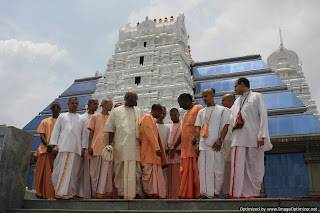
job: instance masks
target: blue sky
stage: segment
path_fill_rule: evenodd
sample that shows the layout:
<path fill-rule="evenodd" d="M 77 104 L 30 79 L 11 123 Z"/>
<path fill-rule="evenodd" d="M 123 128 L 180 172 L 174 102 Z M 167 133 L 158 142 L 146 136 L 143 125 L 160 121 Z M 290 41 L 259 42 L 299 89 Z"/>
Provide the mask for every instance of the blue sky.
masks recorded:
<path fill-rule="evenodd" d="M 142 22 L 147 15 L 150 19 L 176 16 L 184 12 L 187 30 L 190 35 L 191 53 L 194 61 L 205 61 L 260 53 L 265 61 L 270 54 L 278 48 L 279 44 L 278 27 L 282 29 L 285 47 L 298 53 L 313 98 L 320 106 L 320 89 L 318 85 L 320 61 L 318 57 L 320 49 L 320 26 L 318 22 L 320 18 L 320 1 L 316 0 L 305 1 L 301 0 L 240 0 L 236 1 L 226 0 L 200 0 L 124 1 L 72 0 L 64 1 L 60 0 L 52 1 L 20 1 L 2 0 L 0 10 L 0 96 L 2 100 L 0 110 L 0 124 L 12 125 L 21 128 L 71 85 L 75 79 L 94 75 L 95 71 L 105 72 L 107 62 L 113 54 L 119 29 L 129 23 L 134 26 L 138 21 Z"/>

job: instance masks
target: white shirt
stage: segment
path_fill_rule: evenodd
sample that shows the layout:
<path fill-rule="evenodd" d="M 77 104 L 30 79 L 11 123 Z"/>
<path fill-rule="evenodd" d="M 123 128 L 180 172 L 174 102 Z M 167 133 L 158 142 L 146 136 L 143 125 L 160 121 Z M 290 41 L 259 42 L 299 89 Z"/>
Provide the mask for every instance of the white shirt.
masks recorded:
<path fill-rule="evenodd" d="M 240 108 L 240 104 L 244 101 L 244 103 L 241 111 L 242 117 L 244 121 L 244 125 L 242 128 L 233 130 L 232 134 L 232 138 L 231 147 L 235 146 L 250 147 L 257 147 L 257 142 L 258 138 L 264 138 L 264 146 L 260 147 L 265 151 L 270 150 L 272 147 L 270 140 L 268 128 L 268 122 L 267 111 L 265 101 L 262 94 L 250 91 L 245 93 L 239 98 L 235 102 L 231 109 L 232 113 L 232 117 L 231 121 L 232 128 L 235 124 L 236 118 Z M 245 100 L 246 95 L 247 99 Z"/>
<path fill-rule="evenodd" d="M 216 140 L 218 140 L 224 127 L 229 119 L 231 111 L 228 109 L 219 105 L 214 105 L 216 106 L 205 107 L 205 108 L 200 110 L 198 113 L 196 120 L 195 125 L 196 126 L 202 127 L 208 120 L 208 136 L 207 138 L 203 138 L 200 136 L 199 150 L 211 150 L 212 152 L 212 146 Z M 211 113 L 212 111 L 211 119 L 209 120 L 209 119 Z"/>
<path fill-rule="evenodd" d="M 112 111 L 105 125 L 104 130 L 106 132 L 115 132 L 114 141 L 114 160 L 115 164 L 125 161 L 133 160 L 134 161 L 140 161 L 140 141 L 139 143 L 140 133 L 139 126 L 141 122 L 143 115 L 143 111 L 136 107 L 129 107 L 122 105 L 112 110 Z"/>
<path fill-rule="evenodd" d="M 89 137 L 90 131 L 87 127 L 92 115 L 93 114 L 84 113 L 86 114 L 80 115 L 80 116 L 82 128 L 82 137 L 81 139 L 82 143 L 82 147 L 88 149 L 89 141 Z"/>
<path fill-rule="evenodd" d="M 64 113 L 60 114 L 58 118 L 55 126 L 53 130 L 50 142 L 50 144 L 57 145 L 59 149 L 59 152 L 72 152 L 81 155 L 81 151 L 82 147 L 81 143 L 82 127 L 80 117 L 81 116 L 77 113 L 72 113 L 66 112 L 68 113 Z"/>
<path fill-rule="evenodd" d="M 157 122 L 158 131 L 163 147 L 163 148 L 165 151 L 168 145 L 168 143 L 170 132 L 170 127 L 168 125 L 164 124 L 158 124 Z"/>

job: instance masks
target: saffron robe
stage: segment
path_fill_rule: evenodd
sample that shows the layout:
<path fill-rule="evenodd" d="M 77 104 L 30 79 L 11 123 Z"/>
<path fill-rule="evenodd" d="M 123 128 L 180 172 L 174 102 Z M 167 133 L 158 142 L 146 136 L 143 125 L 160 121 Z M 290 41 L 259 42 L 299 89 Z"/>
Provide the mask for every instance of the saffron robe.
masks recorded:
<path fill-rule="evenodd" d="M 87 127 L 90 130 L 94 131 L 92 142 L 93 156 L 90 163 L 90 171 L 92 186 L 94 193 L 95 197 L 104 198 L 110 198 L 112 194 L 112 187 L 113 183 L 112 179 L 113 169 L 113 162 L 107 162 L 103 161 L 102 156 L 101 158 L 102 151 L 109 143 L 108 133 L 103 131 L 105 125 L 109 117 L 109 114 L 104 116 L 101 112 L 92 116 L 89 123 Z"/>
<path fill-rule="evenodd" d="M 178 154 L 176 151 L 173 158 L 168 157 L 168 164 L 166 176 L 167 194 L 167 198 L 170 199 L 177 199 L 179 198 L 180 178 L 180 174 L 179 176 L 180 170 L 180 154 L 182 153 Z M 170 150 L 174 145 L 178 139 L 181 133 L 181 122 L 177 123 L 173 123 L 169 125 L 170 131 L 168 143 L 168 149 Z M 181 151 L 181 143 L 177 148 L 176 150 L 180 150 Z"/>
<path fill-rule="evenodd" d="M 168 164 L 159 134 L 157 126 L 152 115 L 148 114 L 143 117 L 141 124 L 141 132 L 142 136 L 141 147 L 140 154 L 141 152 L 142 176 L 142 181 L 143 189 L 147 196 L 153 198 L 166 198 L 165 186 L 165 182 L 162 170 L 162 166 L 164 166 Z M 161 156 L 158 156 L 156 153 L 157 150 L 161 150 Z"/>
<path fill-rule="evenodd" d="M 192 199 L 193 198 L 200 198 L 200 183 L 197 162 L 198 157 L 196 153 L 195 146 L 193 146 L 191 140 L 194 136 L 196 132 L 196 127 L 194 126 L 198 112 L 203 109 L 203 105 L 194 105 L 191 109 L 187 110 L 183 117 L 182 123 L 181 144 L 181 154 L 180 171 L 180 175 L 181 183 L 179 191 L 179 197 L 182 198 Z"/>
<path fill-rule="evenodd" d="M 54 188 L 52 182 L 52 172 L 54 159 L 50 158 L 48 153 L 47 152 L 47 147 L 41 142 L 38 149 L 35 154 L 38 158 L 35 170 L 34 178 L 34 185 L 36 192 L 36 196 L 42 198 L 54 198 Z M 52 117 L 50 117 L 41 121 L 41 122 L 37 130 L 38 135 L 39 134 L 45 134 L 46 141 L 50 144 L 50 140 L 53 129 L 57 119 Z"/>

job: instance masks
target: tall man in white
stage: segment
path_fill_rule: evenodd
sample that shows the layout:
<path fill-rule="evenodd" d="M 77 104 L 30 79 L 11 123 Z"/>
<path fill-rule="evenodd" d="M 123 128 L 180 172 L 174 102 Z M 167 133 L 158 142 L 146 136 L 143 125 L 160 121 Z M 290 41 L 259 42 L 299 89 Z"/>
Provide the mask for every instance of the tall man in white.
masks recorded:
<path fill-rule="evenodd" d="M 195 126 L 197 126 L 196 135 L 196 141 L 199 154 L 198 165 L 199 170 L 200 188 L 200 195 L 204 198 L 213 198 L 217 199 L 221 189 L 223 182 L 225 162 L 224 154 L 224 150 L 222 147 L 223 141 L 226 135 L 228 128 L 227 122 L 228 122 L 231 113 L 229 109 L 215 104 L 214 100 L 215 90 L 213 89 L 205 89 L 202 93 L 202 98 L 204 102 L 207 106 L 199 111 L 196 119 Z M 207 132 L 205 129 L 204 125 L 208 125 Z M 204 132 L 207 134 L 206 136 Z"/>
<path fill-rule="evenodd" d="M 71 97 L 68 102 L 69 109 L 67 113 L 62 113 L 58 118 L 55 126 L 53 130 L 50 143 L 55 146 L 52 150 L 58 150 L 59 152 L 54 162 L 52 177 L 52 181 L 54 186 L 56 198 L 67 199 L 71 198 L 75 195 L 76 191 L 76 183 L 82 148 L 86 146 L 82 144 L 81 139 L 82 128 L 80 116 L 77 111 L 79 104 L 79 100 L 75 97 Z"/>
<path fill-rule="evenodd" d="M 125 103 L 124 105 L 114 108 L 104 127 L 104 131 L 109 133 L 109 143 L 111 144 L 114 139 L 114 171 L 115 175 L 114 180 L 120 198 L 129 199 L 134 199 L 141 191 L 141 174 L 140 141 L 141 137 L 140 130 L 140 125 L 143 115 L 143 111 L 136 107 L 138 98 L 138 95 L 134 92 L 127 92 L 124 97 Z"/>
<path fill-rule="evenodd" d="M 250 91 L 250 83 L 248 79 L 244 78 L 239 78 L 235 83 L 235 90 L 238 95 L 242 95 L 235 102 L 232 108 L 232 116 L 231 124 L 233 128 L 231 146 L 231 173 L 230 194 L 231 198 L 235 198 L 244 197 L 248 198 L 253 197 L 258 197 L 260 194 L 261 185 L 264 175 L 264 151 L 270 150 L 272 147 L 269 136 L 267 111 L 265 101 L 262 94 Z"/>

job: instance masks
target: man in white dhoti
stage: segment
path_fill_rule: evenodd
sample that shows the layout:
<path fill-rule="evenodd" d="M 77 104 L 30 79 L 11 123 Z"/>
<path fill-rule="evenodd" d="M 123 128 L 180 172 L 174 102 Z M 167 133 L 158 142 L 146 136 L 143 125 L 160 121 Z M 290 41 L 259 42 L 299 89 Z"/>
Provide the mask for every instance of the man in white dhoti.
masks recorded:
<path fill-rule="evenodd" d="M 223 143 L 223 146 L 225 154 L 225 162 L 224 177 L 224 181 L 222 187 L 223 193 L 223 197 L 225 198 L 229 198 L 230 185 L 231 167 L 231 145 L 232 125 L 228 125 L 228 131 Z M 221 103 L 223 106 L 228 108 L 229 110 L 232 107 L 235 100 L 235 96 L 232 94 L 227 94 L 223 96 Z"/>
<path fill-rule="evenodd" d="M 109 144 L 114 140 L 114 171 L 115 175 L 114 180 L 120 198 L 133 199 L 141 193 L 141 181 L 140 148 L 140 141 L 141 137 L 140 130 L 140 123 L 143 116 L 143 111 L 136 107 L 138 98 L 137 94 L 134 92 L 127 92 L 124 98 L 125 104 L 114 109 L 111 113 L 104 128 L 104 131 L 109 133 Z"/>
<path fill-rule="evenodd" d="M 89 135 L 90 131 L 86 128 L 89 122 L 91 117 L 99 107 L 99 102 L 96 98 L 92 98 L 87 101 L 88 110 L 87 112 L 80 116 L 81 117 L 82 133 L 82 143 L 86 147 L 82 149 L 82 155 L 80 161 L 78 174 L 77 181 L 77 185 L 76 194 L 78 197 L 85 198 L 91 198 L 92 196 L 92 190 L 90 178 L 90 156 L 88 155 Z"/>
<path fill-rule="evenodd" d="M 269 136 L 267 111 L 265 101 L 261 93 L 251 92 L 249 80 L 245 78 L 239 78 L 235 83 L 235 90 L 240 97 L 235 102 L 232 108 L 232 116 L 231 124 L 233 128 L 231 146 L 231 172 L 230 195 L 233 198 L 246 197 L 244 198 L 257 197 L 260 195 L 261 184 L 264 176 L 264 151 L 270 150 L 272 147 Z"/>
<path fill-rule="evenodd" d="M 198 162 L 200 185 L 200 195 L 204 198 L 213 198 L 217 199 L 221 189 L 223 183 L 224 169 L 225 163 L 224 154 L 224 150 L 222 146 L 225 137 L 227 132 L 228 127 L 227 122 L 230 116 L 230 110 L 221 106 L 215 104 L 214 99 L 215 89 L 205 89 L 202 93 L 202 98 L 204 102 L 207 106 L 199 111 L 197 117 L 195 124 L 197 127 L 196 135 L 196 139 L 197 147 L 199 151 L 199 157 Z"/>
<path fill-rule="evenodd" d="M 77 185 L 76 182 L 82 149 L 86 147 L 81 141 L 82 127 L 81 123 L 80 116 L 77 111 L 79 104 L 79 100 L 75 97 L 71 97 L 68 102 L 69 111 L 66 113 L 62 113 L 58 118 L 55 126 L 53 130 L 50 143 L 55 146 L 52 150 L 58 150 L 59 152 L 54 162 L 52 177 L 52 181 L 54 186 L 56 198 L 66 199 L 73 198 L 76 194 L 76 189 Z"/>

